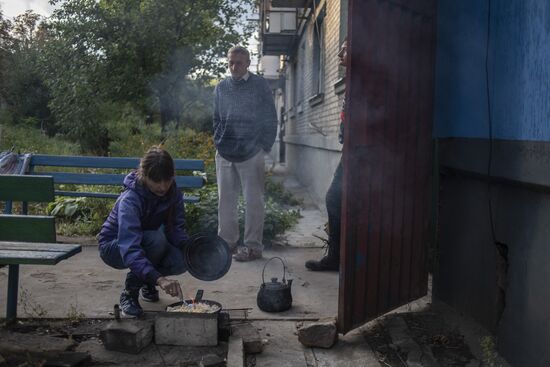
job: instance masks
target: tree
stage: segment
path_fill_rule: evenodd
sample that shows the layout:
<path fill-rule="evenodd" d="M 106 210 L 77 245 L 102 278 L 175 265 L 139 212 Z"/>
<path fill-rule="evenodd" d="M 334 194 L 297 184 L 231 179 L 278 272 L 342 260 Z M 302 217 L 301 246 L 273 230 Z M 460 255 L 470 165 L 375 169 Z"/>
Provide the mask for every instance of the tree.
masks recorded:
<path fill-rule="evenodd" d="M 185 92 L 199 85 L 201 81 L 219 75 L 225 70 L 224 57 L 228 48 L 249 36 L 252 27 L 240 25 L 242 15 L 250 4 L 251 0 L 99 0 L 52 0 L 60 7 L 54 13 L 50 22 L 52 37 L 44 66 L 48 71 L 48 81 L 53 97 L 51 106 L 64 129 L 71 135 L 80 129 L 73 126 L 77 120 L 87 126 L 86 130 L 95 126 L 102 126 L 98 111 L 107 103 L 130 104 L 145 114 L 158 113 L 163 127 L 172 122 L 180 125 L 185 114 Z"/>
<path fill-rule="evenodd" d="M 5 88 L 7 65 L 7 59 L 9 55 L 9 50 L 11 46 L 11 35 L 10 37 L 11 22 L 3 17 L 3 13 L 0 7 L 0 108 L 2 108 L 5 103 Z"/>
<path fill-rule="evenodd" d="M 0 93 L 4 102 L 15 119 L 30 121 L 52 134 L 54 129 L 48 104 L 50 98 L 48 90 L 43 81 L 39 60 L 47 36 L 47 32 L 43 25 L 43 18 L 30 10 L 14 18 L 13 22 L 5 20 L 0 21 L 0 61 L 2 86 Z"/>

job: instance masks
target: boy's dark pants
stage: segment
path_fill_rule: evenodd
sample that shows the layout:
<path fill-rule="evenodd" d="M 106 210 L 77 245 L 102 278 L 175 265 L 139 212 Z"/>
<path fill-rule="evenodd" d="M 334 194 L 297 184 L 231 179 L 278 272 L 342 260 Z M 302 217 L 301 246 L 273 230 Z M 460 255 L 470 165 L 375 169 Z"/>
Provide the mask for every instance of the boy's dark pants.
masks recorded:
<path fill-rule="evenodd" d="M 326 204 L 328 216 L 329 226 L 328 253 L 328 257 L 339 262 L 340 252 L 341 215 L 342 187 L 343 172 L 342 161 L 340 160 L 335 172 L 332 182 L 326 194 Z"/>

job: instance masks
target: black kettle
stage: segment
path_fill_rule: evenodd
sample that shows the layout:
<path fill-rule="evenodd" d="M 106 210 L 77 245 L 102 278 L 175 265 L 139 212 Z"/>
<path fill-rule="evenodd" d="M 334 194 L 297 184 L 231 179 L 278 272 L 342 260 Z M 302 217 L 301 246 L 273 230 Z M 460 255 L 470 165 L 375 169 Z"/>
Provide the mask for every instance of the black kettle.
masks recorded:
<path fill-rule="evenodd" d="M 273 257 L 266 262 L 263 268 L 262 275 L 262 282 L 257 297 L 257 304 L 260 309 L 266 312 L 279 312 L 287 310 L 292 306 L 292 297 L 291 293 L 292 279 L 286 280 L 286 266 L 283 260 L 279 257 Z M 278 278 L 271 278 L 271 282 L 266 283 L 264 276 L 266 266 L 272 259 L 279 259 L 283 265 L 283 275 L 282 282 L 278 282 Z"/>

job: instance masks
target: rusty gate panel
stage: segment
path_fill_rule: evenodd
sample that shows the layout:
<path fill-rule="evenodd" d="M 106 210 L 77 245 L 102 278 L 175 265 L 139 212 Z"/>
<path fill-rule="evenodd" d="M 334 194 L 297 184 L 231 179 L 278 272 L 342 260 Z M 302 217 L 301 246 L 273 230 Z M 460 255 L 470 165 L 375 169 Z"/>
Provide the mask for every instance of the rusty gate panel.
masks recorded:
<path fill-rule="evenodd" d="M 343 158 L 344 164 L 341 263 L 338 324 L 340 331 L 345 332 L 397 307 L 425 295 L 427 291 L 427 246 L 430 236 L 432 124 L 434 73 L 435 19 L 435 0 L 388 1 L 384 0 L 351 0 L 349 12 L 349 37 L 350 58 L 347 70 L 347 112 Z"/>

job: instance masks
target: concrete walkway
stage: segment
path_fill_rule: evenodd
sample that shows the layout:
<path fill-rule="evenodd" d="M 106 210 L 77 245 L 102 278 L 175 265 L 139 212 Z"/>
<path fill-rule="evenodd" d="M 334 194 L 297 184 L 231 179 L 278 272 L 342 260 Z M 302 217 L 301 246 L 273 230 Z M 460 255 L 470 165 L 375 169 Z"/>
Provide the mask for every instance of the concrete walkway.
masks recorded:
<path fill-rule="evenodd" d="M 176 277 L 180 280 L 186 294 L 191 298 L 198 289 L 205 289 L 204 298 L 220 302 L 225 309 L 249 309 L 248 316 L 266 343 L 263 353 L 248 358 L 248 366 L 300 366 L 307 367 L 382 366 L 386 365 L 367 343 L 364 333 L 369 324 L 342 337 L 333 348 L 326 350 L 304 347 L 298 341 L 296 330 L 297 323 L 337 316 L 338 290 L 339 277 L 336 272 L 311 272 L 305 269 L 304 262 L 309 259 L 319 258 L 323 255 L 325 212 L 314 206 L 305 189 L 292 179 L 274 176 L 284 183 L 285 187 L 303 200 L 302 217 L 298 225 L 279 239 L 274 246 L 265 250 L 263 259 L 247 263 L 234 262 L 226 277 L 214 282 L 201 282 L 186 274 Z M 105 265 L 98 256 L 94 238 L 61 238 L 63 242 L 79 242 L 84 245 L 81 253 L 54 266 L 20 266 L 20 285 L 18 313 L 19 317 L 72 318 L 76 315 L 92 318 L 112 318 L 113 305 L 118 303 L 126 272 L 113 269 Z M 261 281 L 261 272 L 266 260 L 274 256 L 280 256 L 286 261 L 289 273 L 286 277 L 293 279 L 293 307 L 288 311 L 276 314 L 262 312 L 256 305 L 256 297 Z M 135 364 L 140 357 L 105 351 L 99 342 L 91 340 L 82 344 L 78 350 L 92 352 L 96 361 L 121 365 Z M 147 311 L 161 310 L 177 300 L 162 293 L 160 302 L 155 304 L 141 303 Z M 401 308 L 395 312 L 417 311 L 426 309 L 431 301 L 429 296 Z M 272 261 L 266 270 L 266 280 L 272 277 L 282 278 L 282 268 L 279 262 Z M 7 267 L 0 268 L 0 292 L 7 292 Z M 5 297 L 0 297 L 0 312 L 5 315 Z M 233 311 L 231 315 L 242 316 L 242 311 Z M 479 339 L 478 334 L 473 335 L 471 340 Z M 165 354 L 164 366 L 168 359 Z"/>
<path fill-rule="evenodd" d="M 174 278 L 180 280 L 185 294 L 192 298 L 197 289 L 205 289 L 204 298 L 220 302 L 226 308 L 251 308 L 250 317 L 257 319 L 306 319 L 335 316 L 337 311 L 338 274 L 334 272 L 328 273 L 315 273 L 307 271 L 303 265 L 307 259 L 320 256 L 323 250 L 319 248 L 297 248 L 277 246 L 264 252 L 264 259 L 248 263 L 233 262 L 231 269 L 226 276 L 216 282 L 204 282 L 197 280 L 186 274 Z M 20 267 L 20 284 L 18 315 L 22 317 L 36 317 L 63 318 L 77 311 L 90 318 L 109 318 L 114 304 L 118 303 L 126 272 L 113 269 L 105 265 L 98 255 L 97 246 L 84 246 L 81 253 L 54 266 L 41 266 L 25 265 Z M 282 257 L 287 263 L 289 273 L 286 277 L 294 279 L 292 293 L 294 302 L 291 310 L 277 314 L 261 312 L 256 305 L 256 296 L 261 283 L 261 273 L 264 262 L 272 256 Z M 162 293 L 160 302 L 152 304 L 141 302 L 145 310 L 162 310 L 169 304 L 179 301 Z M 272 260 L 266 269 L 267 282 L 272 277 L 282 278 L 282 264 Z M 5 290 L 7 286 L 7 267 L 0 269 L 0 289 Z M 5 313 L 5 297 L 0 299 L 0 312 Z"/>

